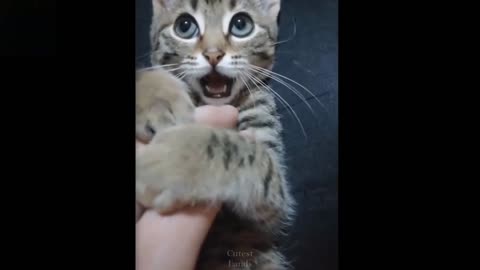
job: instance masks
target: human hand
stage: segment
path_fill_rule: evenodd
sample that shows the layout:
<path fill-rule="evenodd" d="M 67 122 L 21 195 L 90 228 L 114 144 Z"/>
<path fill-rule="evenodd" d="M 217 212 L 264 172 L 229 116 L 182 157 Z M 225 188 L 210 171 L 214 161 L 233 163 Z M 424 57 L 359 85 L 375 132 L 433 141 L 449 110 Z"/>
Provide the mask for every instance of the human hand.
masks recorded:
<path fill-rule="evenodd" d="M 172 215 L 166 216 L 161 215 L 152 210 L 148 210 L 144 211 L 140 205 L 136 202 L 136 225 L 137 255 L 136 270 L 162 269 L 175 270 L 192 270 L 194 268 L 200 248 L 217 213 L 220 208 L 207 208 L 193 207 L 184 209 Z M 232 128 L 236 126 L 238 116 L 238 112 L 233 106 L 223 106 L 219 107 L 209 106 L 204 106 L 196 109 L 195 114 L 195 120 L 199 123 L 215 127 Z M 137 154 L 140 155 L 146 146 L 137 141 Z"/>

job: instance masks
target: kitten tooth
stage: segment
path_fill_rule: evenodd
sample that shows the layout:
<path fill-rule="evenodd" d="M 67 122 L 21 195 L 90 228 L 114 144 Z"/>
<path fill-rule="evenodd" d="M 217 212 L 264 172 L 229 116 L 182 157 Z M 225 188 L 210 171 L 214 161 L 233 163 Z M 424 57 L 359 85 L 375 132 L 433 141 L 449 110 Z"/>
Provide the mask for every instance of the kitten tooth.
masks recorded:
<path fill-rule="evenodd" d="M 224 85 L 222 90 L 221 93 L 226 93 L 227 89 L 227 85 Z M 210 87 L 207 85 L 204 87 L 208 90 L 206 91 L 213 92 L 215 91 L 212 91 Z"/>

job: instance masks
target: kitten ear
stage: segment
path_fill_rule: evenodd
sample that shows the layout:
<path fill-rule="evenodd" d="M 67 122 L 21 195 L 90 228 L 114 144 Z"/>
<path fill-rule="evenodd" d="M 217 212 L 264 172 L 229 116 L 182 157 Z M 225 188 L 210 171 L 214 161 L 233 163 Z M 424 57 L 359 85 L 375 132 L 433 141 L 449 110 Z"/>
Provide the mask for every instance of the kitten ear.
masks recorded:
<path fill-rule="evenodd" d="M 168 10 L 172 8 L 175 0 L 152 0 L 153 8 L 153 12 L 154 14 L 158 14 L 161 10 Z"/>
<path fill-rule="evenodd" d="M 263 3 L 269 16 L 271 16 L 275 18 L 278 16 L 280 10 L 281 4 L 281 0 L 262 0 Z"/>

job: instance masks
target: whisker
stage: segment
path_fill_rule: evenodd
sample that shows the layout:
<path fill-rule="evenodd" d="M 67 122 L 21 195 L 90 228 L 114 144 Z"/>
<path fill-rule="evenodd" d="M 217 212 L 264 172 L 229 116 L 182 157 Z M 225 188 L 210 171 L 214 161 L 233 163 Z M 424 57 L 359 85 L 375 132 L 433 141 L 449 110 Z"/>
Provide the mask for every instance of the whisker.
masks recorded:
<path fill-rule="evenodd" d="M 182 64 L 180 63 L 172 63 L 174 64 L 157 65 L 156 65 L 149 67 L 139 69 L 138 72 L 148 71 L 160 69 L 166 67 L 177 66 Z"/>
<path fill-rule="evenodd" d="M 250 75 L 250 80 L 254 83 L 255 87 L 263 88 L 267 88 L 265 89 L 268 90 L 272 92 L 275 92 L 271 87 L 261 81 L 259 78 L 255 77 L 255 75 L 251 73 L 247 73 Z M 294 117 L 293 116 L 286 106 L 284 102 L 276 96 L 274 94 L 274 98 L 278 99 L 282 105 L 288 112 L 292 117 Z M 260 83 L 259 84 L 258 86 L 256 82 Z"/>
<path fill-rule="evenodd" d="M 293 51 L 289 51 L 281 50 L 283 51 L 277 50 L 274 52 L 277 54 L 291 54 L 305 56 L 311 56 L 311 53 L 305 53 L 299 52 L 292 50 Z"/>
<path fill-rule="evenodd" d="M 177 74 L 173 74 L 179 79 L 183 79 L 187 74 L 187 71 L 183 71 Z"/>
<path fill-rule="evenodd" d="M 304 102 L 311 112 L 314 117 L 317 118 L 315 113 L 313 109 L 310 105 L 305 97 L 296 89 L 294 87 L 283 80 L 274 76 L 274 75 L 267 73 L 262 70 L 258 70 L 252 69 L 253 70 L 276 81 L 286 87 L 293 92 Z"/>
<path fill-rule="evenodd" d="M 147 53 L 146 53 L 137 57 L 136 56 L 136 60 L 139 60 L 151 55 L 156 52 L 149 52 Z"/>
<path fill-rule="evenodd" d="M 240 75 L 240 78 L 242 82 L 243 82 L 250 94 L 251 95 L 253 96 L 253 94 L 249 87 L 247 82 L 244 80 L 243 75 L 246 75 L 242 72 Z M 254 107 L 256 110 L 256 103 L 254 100 Z"/>
<path fill-rule="evenodd" d="M 301 84 L 292 79 L 289 78 L 285 76 L 269 70 L 264 68 L 252 65 L 249 65 L 253 68 L 258 70 L 262 70 L 270 74 L 272 74 L 285 79 L 297 85 L 303 89 L 312 96 L 325 111 L 328 115 L 328 111 L 325 106 L 311 91 Z"/>
<path fill-rule="evenodd" d="M 254 78 L 256 77 L 252 74 L 250 74 L 253 78 L 257 79 L 257 80 L 263 88 L 267 88 L 267 90 L 269 90 L 273 92 L 274 90 L 267 84 L 263 82 L 258 78 Z M 283 107 L 293 119 L 294 117 L 290 110 L 288 110 L 287 106 L 282 102 L 283 101 L 277 98 L 279 97 L 273 96 L 280 101 L 280 103 Z M 255 86 L 258 87 L 258 86 L 254 81 Z"/>
<path fill-rule="evenodd" d="M 305 138 L 306 140 L 308 137 L 301 121 L 298 116 L 294 110 L 286 100 L 281 97 L 277 92 L 270 88 L 272 93 L 280 100 L 281 100 L 286 104 L 293 114 L 297 121 L 300 126 L 300 127 Z M 250 75 L 247 72 L 245 75 L 249 77 L 251 78 L 249 79 L 255 80 L 253 79 L 260 80 L 253 75 L 254 74 Z M 265 89 L 269 90 L 266 88 L 265 88 Z"/>
<path fill-rule="evenodd" d="M 296 27 L 296 22 L 295 18 L 291 18 L 293 19 L 293 34 L 288 38 L 284 40 L 278 41 L 271 44 L 271 46 L 273 46 L 285 43 L 290 41 L 294 39 L 296 35 L 297 30 Z"/>
<path fill-rule="evenodd" d="M 165 69 L 166 71 L 171 72 L 178 70 L 183 69 L 183 67 L 176 67 L 178 68 L 169 69 Z"/>

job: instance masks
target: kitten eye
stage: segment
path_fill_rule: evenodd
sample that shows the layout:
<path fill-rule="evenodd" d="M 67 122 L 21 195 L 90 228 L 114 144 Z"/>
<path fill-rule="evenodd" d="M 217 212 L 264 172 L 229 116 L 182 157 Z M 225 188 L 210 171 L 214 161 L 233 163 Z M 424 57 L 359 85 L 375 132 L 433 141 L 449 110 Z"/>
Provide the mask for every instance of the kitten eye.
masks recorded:
<path fill-rule="evenodd" d="M 199 31 L 199 29 L 195 20 L 191 15 L 186 14 L 182 14 L 176 20 L 174 28 L 176 33 L 180 38 L 189 39 L 194 37 L 198 35 Z"/>
<path fill-rule="evenodd" d="M 251 34 L 253 32 L 254 26 L 253 20 L 251 18 L 248 14 L 244 13 L 239 13 L 234 16 L 233 17 L 230 23 L 230 31 L 234 36 L 242 38 L 247 36 Z"/>

